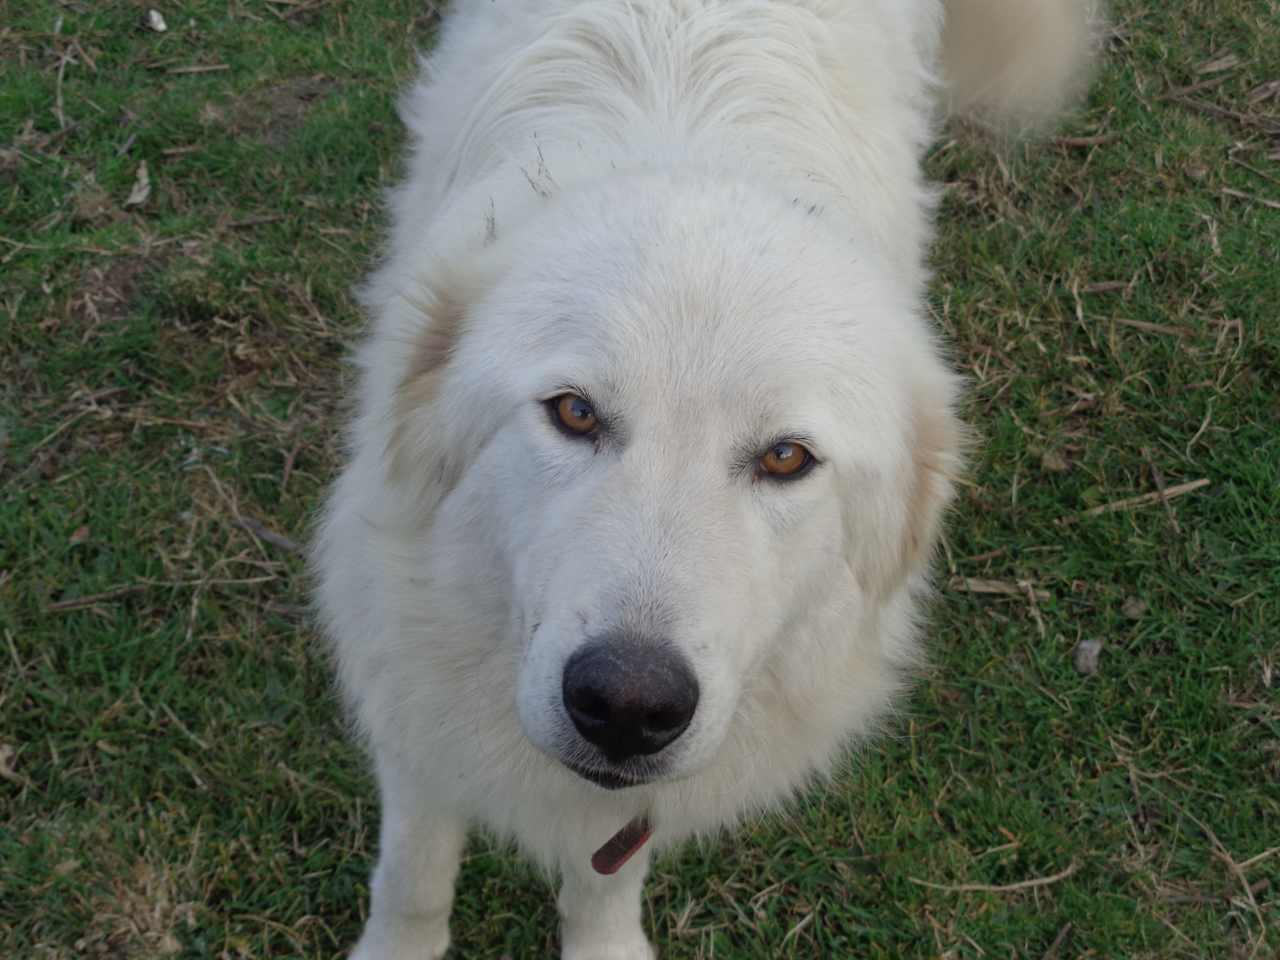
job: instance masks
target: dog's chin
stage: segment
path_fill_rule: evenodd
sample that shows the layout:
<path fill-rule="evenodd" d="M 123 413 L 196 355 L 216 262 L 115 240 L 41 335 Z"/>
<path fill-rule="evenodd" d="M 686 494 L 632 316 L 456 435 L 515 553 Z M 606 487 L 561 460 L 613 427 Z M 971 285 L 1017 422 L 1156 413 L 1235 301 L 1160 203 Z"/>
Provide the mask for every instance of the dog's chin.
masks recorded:
<path fill-rule="evenodd" d="M 656 780 L 656 776 L 631 773 L 600 767 L 593 767 L 582 765 L 565 760 L 561 760 L 562 765 L 582 779 L 606 790 L 615 791 L 643 786 Z"/>
<path fill-rule="evenodd" d="M 586 764 L 556 757 L 561 766 L 581 779 L 605 790 L 616 791 L 681 781 L 696 776 L 697 770 L 673 770 L 663 763 L 629 763 L 619 766 L 602 761 L 596 764 Z"/>

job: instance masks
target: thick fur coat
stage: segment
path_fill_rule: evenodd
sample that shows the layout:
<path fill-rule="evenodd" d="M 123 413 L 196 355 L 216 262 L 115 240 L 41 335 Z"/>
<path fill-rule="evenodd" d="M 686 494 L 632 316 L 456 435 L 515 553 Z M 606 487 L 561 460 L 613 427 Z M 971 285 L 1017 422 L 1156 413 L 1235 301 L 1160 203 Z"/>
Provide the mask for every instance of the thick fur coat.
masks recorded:
<path fill-rule="evenodd" d="M 947 104 L 1019 127 L 1044 121 L 1073 91 L 1087 56 L 1089 10 L 1069 0 L 458 0 L 401 111 L 413 141 L 404 183 L 391 194 L 388 254 L 362 292 L 372 329 L 359 352 L 359 389 L 346 466 L 329 495 L 314 552 L 319 607 L 348 705 L 374 760 L 382 801 L 382 829 L 369 923 L 354 956 L 384 960 L 443 956 L 454 880 L 467 826 L 493 829 L 561 876 L 562 955 L 570 960 L 649 960 L 638 895 L 651 851 L 777 805 L 880 723 L 915 664 L 931 554 L 959 463 L 963 431 L 954 414 L 958 388 L 922 312 L 933 200 L 919 161 Z M 565 705 L 568 664 L 588 645 L 617 636 L 676 663 L 695 679 L 696 703 L 671 744 L 628 760 L 603 752 Z M 591 870 L 591 855 L 623 827 L 645 820 L 653 838 L 611 877 Z M 808 457 L 794 476 L 771 472 L 779 458 Z M 563 422 L 566 396 L 591 430 Z"/>

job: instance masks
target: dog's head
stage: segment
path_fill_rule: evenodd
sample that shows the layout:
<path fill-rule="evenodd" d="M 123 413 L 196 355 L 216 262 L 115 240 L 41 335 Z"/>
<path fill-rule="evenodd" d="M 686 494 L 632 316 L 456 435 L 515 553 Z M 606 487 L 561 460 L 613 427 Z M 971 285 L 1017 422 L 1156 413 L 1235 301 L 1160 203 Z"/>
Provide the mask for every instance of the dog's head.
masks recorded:
<path fill-rule="evenodd" d="M 517 712 L 525 737 L 578 774 L 608 788 L 688 775 L 714 761 L 744 703 L 798 663 L 816 671 L 853 661 L 832 651 L 859 645 L 878 663 L 877 610 L 921 579 L 950 490 L 959 434 L 952 410 L 955 392 L 904 280 L 800 209 L 733 186 L 677 182 L 657 176 L 555 199 L 523 232 L 498 239 L 479 264 L 442 267 L 421 292 L 422 327 L 397 405 L 390 466 L 396 482 L 428 509 L 430 534 L 471 571 L 465 588 L 500 597 L 507 641 L 518 649 Z"/>

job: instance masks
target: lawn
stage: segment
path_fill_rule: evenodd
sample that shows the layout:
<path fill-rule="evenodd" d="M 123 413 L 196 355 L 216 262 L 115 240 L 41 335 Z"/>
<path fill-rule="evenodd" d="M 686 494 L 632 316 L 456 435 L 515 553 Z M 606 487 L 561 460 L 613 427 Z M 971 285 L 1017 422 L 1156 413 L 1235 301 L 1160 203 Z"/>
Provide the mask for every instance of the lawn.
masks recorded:
<path fill-rule="evenodd" d="M 1116 0 L 1103 69 L 1087 103 L 1055 138 L 1001 147 L 958 127 L 944 133 L 928 164 L 945 189 L 931 307 L 972 387 L 966 409 L 982 438 L 947 535 L 931 629 L 932 663 L 887 738 L 786 813 L 661 859 L 646 890 L 648 923 L 668 960 L 717 957 L 1046 958 L 1278 957 L 1280 944 L 1280 5 L 1276 0 Z M 167 28 L 157 32 L 135 0 L 0 0 L 0 957 L 334 957 L 356 937 L 364 913 L 378 820 L 365 763 L 349 745 L 305 609 L 307 583 L 298 548 L 335 460 L 347 347 L 362 324 L 349 292 L 377 252 L 383 187 L 395 179 L 401 140 L 392 101 L 437 25 L 424 0 L 155 0 Z M 544 879 L 502 848 L 477 837 L 465 862 L 454 922 L 457 957 L 547 957 L 556 945 L 554 902 Z"/>

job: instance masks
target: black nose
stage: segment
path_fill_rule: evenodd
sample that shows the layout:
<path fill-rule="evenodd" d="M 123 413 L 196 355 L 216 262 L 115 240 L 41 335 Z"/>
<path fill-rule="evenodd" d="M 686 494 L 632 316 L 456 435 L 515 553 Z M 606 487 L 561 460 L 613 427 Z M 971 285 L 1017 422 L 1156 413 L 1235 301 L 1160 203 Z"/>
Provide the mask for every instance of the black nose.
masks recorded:
<path fill-rule="evenodd" d="M 618 636 L 593 640 L 571 657 L 563 670 L 562 697 L 568 713 L 582 737 L 599 747 L 610 761 L 618 762 L 637 755 L 651 755 L 663 749 L 683 733 L 693 717 L 699 697 L 698 683 L 686 661 L 666 644 Z"/>

